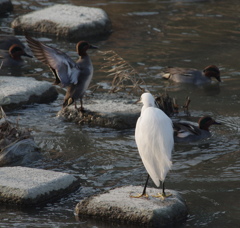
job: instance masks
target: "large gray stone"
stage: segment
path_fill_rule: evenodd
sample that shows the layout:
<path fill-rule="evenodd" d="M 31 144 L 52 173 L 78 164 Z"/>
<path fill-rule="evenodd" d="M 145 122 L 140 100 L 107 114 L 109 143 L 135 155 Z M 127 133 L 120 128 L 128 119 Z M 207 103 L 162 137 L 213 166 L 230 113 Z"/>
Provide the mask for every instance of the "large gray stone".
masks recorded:
<path fill-rule="evenodd" d="M 79 180 L 71 174 L 46 170 L 32 168 L 20 167 L 4 167 L 0 168 L 0 202 L 15 204 L 26 205 L 32 205 L 50 201 L 59 198 L 64 195 L 76 189 L 79 185 Z"/>
<path fill-rule="evenodd" d="M 13 10 L 13 6 L 11 1 L 9 0 L 0 0 L 0 16 L 8 12 Z"/>
<path fill-rule="evenodd" d="M 53 101 L 57 98 L 58 94 L 56 88 L 52 84 L 48 82 L 38 81 L 33 78 L 27 77 L 20 77 L 4 76 L 0 76 L 0 105 L 5 109 L 3 110 L 8 110 L 20 107 L 23 105 L 35 103 L 47 103 Z"/>
<path fill-rule="evenodd" d="M 64 4 L 56 4 L 56 5 L 40 10 L 36 11 L 17 17 L 12 23 L 12 28 L 19 32 L 26 32 L 43 33 L 65 38 L 74 39 L 74 40 L 92 36 L 104 35 L 111 31 L 111 22 L 108 17 L 105 11 L 99 8 L 87 7 L 82 7 Z"/>
<path fill-rule="evenodd" d="M 150 195 L 156 195 L 159 191 L 159 189 L 151 188 L 147 188 L 147 193 L 149 194 L 149 198 L 131 198 L 129 194 L 135 194 L 140 193 L 144 190 L 142 186 L 125 186 L 127 187 L 116 188 L 104 193 L 84 199 L 78 203 L 75 209 L 76 214 L 80 217 L 92 217 L 96 219 L 114 221 L 118 223 L 138 224 L 140 226 L 157 227 L 161 227 L 163 226 L 168 227 L 180 223 L 186 219 L 188 212 L 186 204 L 184 200 L 177 191 L 170 190 L 166 190 L 166 193 L 171 193 L 172 195 L 168 197 L 163 200 L 159 198 L 155 198 Z"/>

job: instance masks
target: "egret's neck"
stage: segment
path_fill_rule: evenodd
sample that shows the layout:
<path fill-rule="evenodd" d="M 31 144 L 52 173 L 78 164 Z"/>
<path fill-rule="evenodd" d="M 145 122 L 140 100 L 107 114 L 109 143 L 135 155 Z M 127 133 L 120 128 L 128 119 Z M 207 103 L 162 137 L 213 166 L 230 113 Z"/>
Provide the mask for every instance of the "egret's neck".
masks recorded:
<path fill-rule="evenodd" d="M 156 107 L 155 104 L 147 104 L 146 106 L 146 104 L 142 106 L 141 113 L 143 113 L 145 109 L 147 109 L 149 107 Z"/>
<path fill-rule="evenodd" d="M 147 107 L 146 106 L 142 106 L 141 111 L 142 114 Z"/>

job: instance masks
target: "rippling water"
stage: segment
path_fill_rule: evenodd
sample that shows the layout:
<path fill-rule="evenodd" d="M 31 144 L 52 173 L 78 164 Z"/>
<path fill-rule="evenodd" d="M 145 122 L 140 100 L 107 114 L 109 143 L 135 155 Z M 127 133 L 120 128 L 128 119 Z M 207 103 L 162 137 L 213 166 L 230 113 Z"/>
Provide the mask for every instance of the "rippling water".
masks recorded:
<path fill-rule="evenodd" d="M 91 40 L 103 51 L 113 50 L 132 65 L 142 76 L 152 92 L 159 93 L 167 90 L 170 96 L 176 97 L 179 103 L 183 104 L 186 96 L 190 96 L 192 101 L 190 105 L 191 117 L 186 117 L 186 120 L 196 122 L 199 117 L 208 113 L 223 124 L 220 126 L 212 126 L 212 138 L 199 143 L 177 144 L 173 153 L 173 169 L 168 175 L 166 181 L 166 187 L 180 192 L 186 200 L 190 211 L 189 219 L 181 227 L 239 227 L 240 161 L 239 156 L 240 116 L 239 112 L 240 98 L 240 69 L 239 65 L 240 35 L 239 19 L 240 6 L 237 0 L 223 1 L 212 0 L 208 1 L 180 1 L 176 0 L 168 1 L 153 0 L 113 1 L 86 1 L 74 0 L 70 1 L 58 0 L 53 1 L 45 0 L 37 1 L 27 0 L 25 1 L 13 1 L 16 10 L 6 18 L 0 18 L 1 34 L 13 34 L 10 24 L 13 18 L 24 13 L 57 3 L 68 3 L 78 5 L 100 7 L 107 12 L 113 23 L 113 33 L 105 40 Z M 84 197 L 112 187 L 132 184 L 143 185 L 146 177 L 146 173 L 138 154 L 134 139 L 134 129 L 126 130 L 119 130 L 81 126 L 66 122 L 56 117 L 56 113 L 60 110 L 64 92 L 59 89 L 60 95 L 56 101 L 47 105 L 42 104 L 29 106 L 24 109 L 7 113 L 12 122 L 18 119 L 20 126 L 31 128 L 36 142 L 41 148 L 45 158 L 30 165 L 31 167 L 42 168 L 75 174 L 82 179 L 82 185 L 80 189 L 57 202 L 33 209 L 24 209 L 0 205 L 0 227 L 96 227 L 103 228 L 112 227 L 112 224 L 91 220 L 80 221 L 74 217 L 73 209 L 77 202 Z M 161 80 L 158 73 L 166 66 L 190 67 L 201 69 L 210 64 L 215 64 L 220 67 L 223 82 L 219 87 L 216 83 L 207 88 L 198 88 L 190 86 L 178 85 Z M 26 59 L 28 65 L 19 72 L 1 70 L 0 75 L 21 75 L 34 77 L 40 80 L 52 81 L 52 76 L 47 67 L 33 59 Z M 109 78 L 99 70 L 103 62 L 102 56 L 97 52 L 91 52 L 95 73 L 92 84 L 110 82 Z M 38 37 L 41 41 L 66 51 L 71 57 L 76 58 L 75 45 L 64 40 L 56 40 L 46 37 Z M 120 225 L 118 227 L 134 227 Z M 23 37 L 18 37 L 24 41 Z"/>

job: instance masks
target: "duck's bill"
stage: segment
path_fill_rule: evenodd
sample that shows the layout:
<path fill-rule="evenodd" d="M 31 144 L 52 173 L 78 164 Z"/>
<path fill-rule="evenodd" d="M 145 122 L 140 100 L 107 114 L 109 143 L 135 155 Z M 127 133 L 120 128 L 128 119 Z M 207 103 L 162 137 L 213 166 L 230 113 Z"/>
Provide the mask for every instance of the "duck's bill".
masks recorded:
<path fill-rule="evenodd" d="M 34 57 L 26 53 L 25 53 L 22 55 L 30 58 L 32 58 Z"/>
<path fill-rule="evenodd" d="M 216 122 L 216 120 L 213 124 L 217 125 L 221 125 L 221 123 L 220 122 Z"/>
<path fill-rule="evenodd" d="M 218 82 L 222 82 L 220 78 L 221 77 L 216 77 L 216 78 Z"/>
<path fill-rule="evenodd" d="M 99 49 L 97 46 L 91 45 L 90 45 L 89 49 Z"/>

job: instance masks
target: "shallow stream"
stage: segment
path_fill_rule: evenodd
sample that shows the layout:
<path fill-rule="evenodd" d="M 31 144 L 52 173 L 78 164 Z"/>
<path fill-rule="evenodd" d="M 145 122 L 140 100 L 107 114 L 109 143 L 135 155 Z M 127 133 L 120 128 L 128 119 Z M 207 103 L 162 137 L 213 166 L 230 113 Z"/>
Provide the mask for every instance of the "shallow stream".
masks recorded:
<path fill-rule="evenodd" d="M 57 0 L 53 1 L 45 0 L 13 1 L 15 9 L 7 18 L 0 18 L 1 35 L 14 34 L 9 24 L 16 16 L 57 3 L 66 3 L 82 6 L 100 7 L 107 12 L 113 23 L 113 33 L 105 39 L 99 40 L 92 38 L 91 42 L 99 47 L 101 51 L 113 50 L 132 66 L 142 76 L 150 91 L 156 94 L 167 91 L 171 97 L 176 97 L 180 104 L 184 103 L 186 96 L 190 96 L 191 100 L 190 108 L 191 116 L 184 119 L 197 123 L 198 117 L 208 114 L 223 124 L 211 127 L 212 137 L 202 142 L 176 145 L 173 154 L 173 170 L 168 174 L 165 187 L 179 191 L 186 200 L 190 214 L 187 220 L 181 227 L 216 227 L 220 228 L 240 226 L 240 182 L 240 151 L 239 147 L 240 129 L 240 66 L 239 62 L 240 38 L 240 4 L 238 0 L 201 0 L 197 1 L 177 0 L 143 0 L 121 1 L 94 0 L 90 1 L 76 0 Z M 135 226 L 119 225 L 92 220 L 78 220 L 74 215 L 74 207 L 82 198 L 113 187 L 132 184 L 137 185 L 143 185 L 146 177 L 146 172 L 143 166 L 136 147 L 134 137 L 134 129 L 118 130 L 97 127 L 79 126 L 73 123 L 66 122 L 57 117 L 57 113 L 61 108 L 64 92 L 59 88 L 60 95 L 54 103 L 28 106 L 23 109 L 6 113 L 11 120 L 17 122 L 22 127 L 30 128 L 37 144 L 41 147 L 45 159 L 32 163 L 30 167 L 40 168 L 70 173 L 79 176 L 82 180 L 82 185 L 79 190 L 54 203 L 32 209 L 22 209 L 4 205 L 0 205 L 0 227 L 88 227 L 109 228 L 113 226 L 130 228 Z M 211 64 L 216 64 L 220 69 L 223 82 L 219 86 L 215 84 L 207 89 L 191 86 L 185 86 L 167 82 L 162 80 L 159 75 L 162 69 L 167 66 L 175 66 L 201 69 Z M 19 72 L 12 72 L 2 69 L 1 75 L 18 75 L 34 77 L 40 80 L 54 81 L 48 67 L 34 59 L 26 59 L 27 65 Z M 111 81 L 100 69 L 103 63 L 103 56 L 97 51 L 90 52 L 95 70 L 92 85 L 106 83 Z M 48 37 L 38 37 L 41 41 L 65 51 L 73 58 L 77 58 L 75 51 L 75 44 L 61 39 L 56 40 Z M 24 36 L 18 36 L 23 42 Z M 150 181 L 151 186 L 155 185 Z"/>

